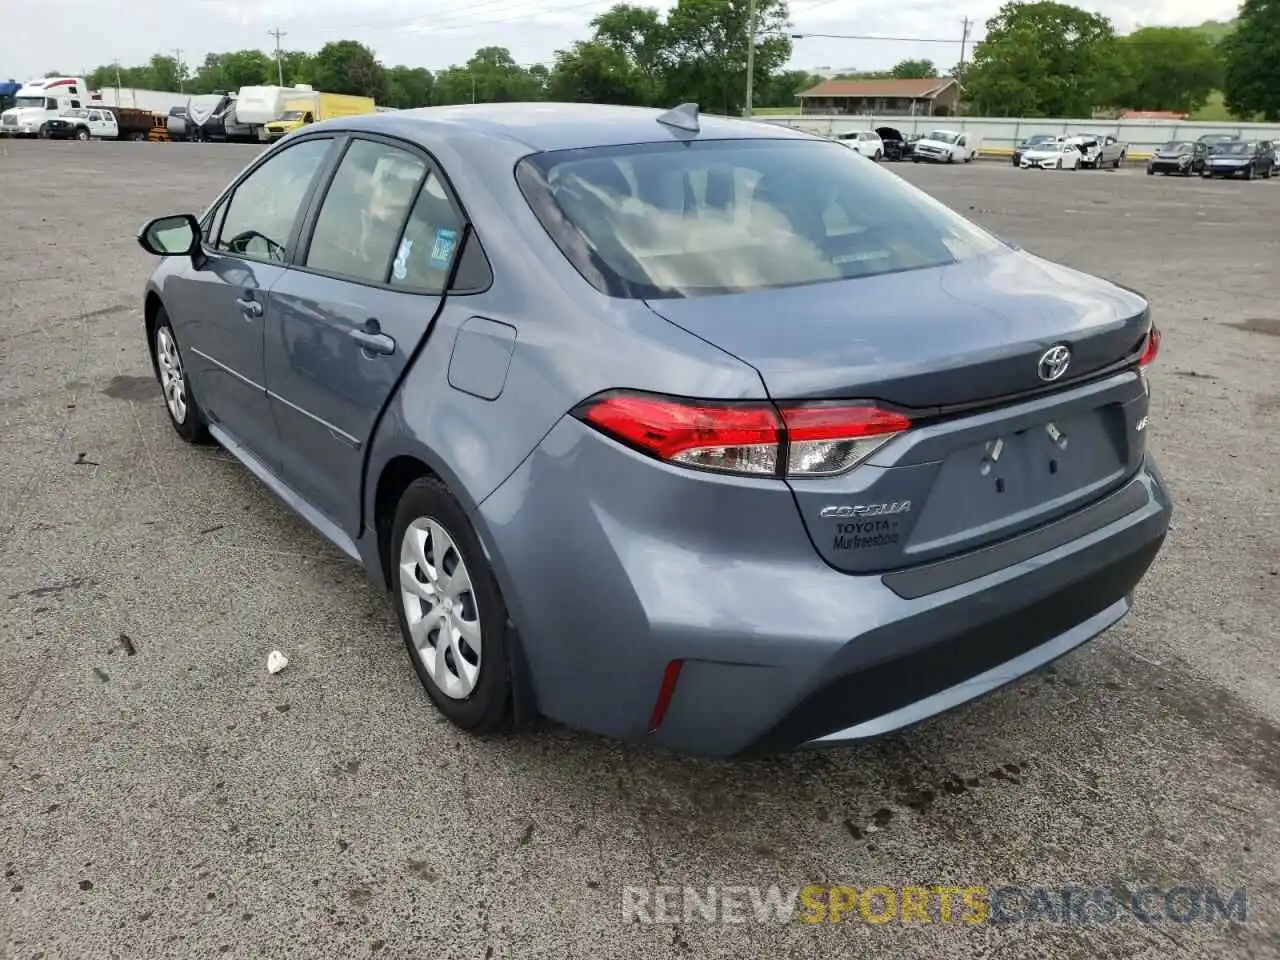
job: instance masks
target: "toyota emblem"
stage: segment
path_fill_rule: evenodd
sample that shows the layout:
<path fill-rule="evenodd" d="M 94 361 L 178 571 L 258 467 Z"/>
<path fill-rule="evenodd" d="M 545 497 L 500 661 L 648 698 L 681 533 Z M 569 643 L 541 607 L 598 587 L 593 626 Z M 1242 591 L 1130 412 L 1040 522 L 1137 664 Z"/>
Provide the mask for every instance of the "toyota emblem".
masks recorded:
<path fill-rule="evenodd" d="M 1059 344 L 1046 351 L 1039 359 L 1037 370 L 1037 374 L 1042 381 L 1051 382 L 1058 380 L 1065 374 L 1070 364 L 1071 355 L 1070 349 L 1065 345 Z"/>

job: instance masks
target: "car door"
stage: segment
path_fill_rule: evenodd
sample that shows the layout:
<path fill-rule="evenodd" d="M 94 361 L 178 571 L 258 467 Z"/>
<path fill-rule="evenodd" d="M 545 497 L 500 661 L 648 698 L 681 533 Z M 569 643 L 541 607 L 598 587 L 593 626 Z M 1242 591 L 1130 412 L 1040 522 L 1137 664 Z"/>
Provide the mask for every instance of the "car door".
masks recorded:
<path fill-rule="evenodd" d="M 279 436 L 266 395 L 263 352 L 264 330 L 268 317 L 267 292 L 284 273 L 307 203 L 336 139 L 330 137 L 305 140 L 273 152 L 244 175 L 208 216 L 202 258 L 172 281 L 174 290 L 166 290 L 166 303 L 193 382 L 194 394 L 212 423 L 246 452 L 272 470 L 279 470 Z"/>
<path fill-rule="evenodd" d="M 296 263 L 271 290 L 266 347 L 267 384 L 274 414 L 282 432 L 282 477 L 291 488 L 353 538 L 359 535 L 363 460 L 378 417 L 443 304 L 446 281 L 464 237 L 465 218 L 431 158 L 402 142 L 370 137 L 352 138 L 326 189 L 313 201 L 304 243 L 299 249 Z"/>

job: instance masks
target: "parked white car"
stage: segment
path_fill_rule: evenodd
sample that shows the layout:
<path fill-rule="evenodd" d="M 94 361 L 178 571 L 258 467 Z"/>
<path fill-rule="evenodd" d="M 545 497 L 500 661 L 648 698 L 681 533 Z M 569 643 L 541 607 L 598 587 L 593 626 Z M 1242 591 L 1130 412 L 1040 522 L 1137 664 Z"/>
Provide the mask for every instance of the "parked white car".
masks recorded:
<path fill-rule="evenodd" d="M 1081 166 L 1083 157 L 1080 146 L 1074 139 L 1059 136 L 1055 141 L 1039 143 L 1021 153 L 1020 165 L 1021 169 L 1056 169 L 1075 170 Z"/>
<path fill-rule="evenodd" d="M 933 130 L 915 143 L 912 155 L 913 162 L 929 161 L 950 163 L 959 162 L 969 162 L 977 156 L 981 141 L 980 136 L 976 133 L 941 130 Z"/>
<path fill-rule="evenodd" d="M 849 133 L 840 134 L 837 138 L 840 142 L 864 156 L 876 161 L 882 160 L 885 151 L 883 142 L 879 134 L 873 131 L 858 131 Z"/>

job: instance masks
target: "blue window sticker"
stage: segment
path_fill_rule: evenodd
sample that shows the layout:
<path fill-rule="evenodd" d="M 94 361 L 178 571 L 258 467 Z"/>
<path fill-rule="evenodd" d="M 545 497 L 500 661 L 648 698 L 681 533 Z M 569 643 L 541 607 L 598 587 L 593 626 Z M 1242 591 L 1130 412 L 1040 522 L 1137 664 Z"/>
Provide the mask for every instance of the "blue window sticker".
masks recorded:
<path fill-rule="evenodd" d="M 457 238 L 457 232 L 451 229 L 441 228 L 436 231 L 433 246 L 430 257 L 430 265 L 434 268 L 442 268 L 447 267 L 452 257 Z"/>
<path fill-rule="evenodd" d="M 404 280 L 407 276 L 407 261 L 413 246 L 413 241 L 409 239 L 403 239 L 401 243 L 392 267 L 393 277 L 397 280 Z"/>

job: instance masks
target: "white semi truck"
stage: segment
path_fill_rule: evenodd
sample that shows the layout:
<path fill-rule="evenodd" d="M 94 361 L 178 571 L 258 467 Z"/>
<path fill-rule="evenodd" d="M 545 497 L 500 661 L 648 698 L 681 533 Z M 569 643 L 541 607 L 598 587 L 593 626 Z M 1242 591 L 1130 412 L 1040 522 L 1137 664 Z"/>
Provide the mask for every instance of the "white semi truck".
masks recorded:
<path fill-rule="evenodd" d="M 84 79 L 75 77 L 50 77 L 31 80 L 18 89 L 14 97 L 14 106 L 0 114 L 0 135 L 6 136 L 47 138 L 49 134 L 48 122 L 71 110 L 88 106 L 91 99 Z"/>

